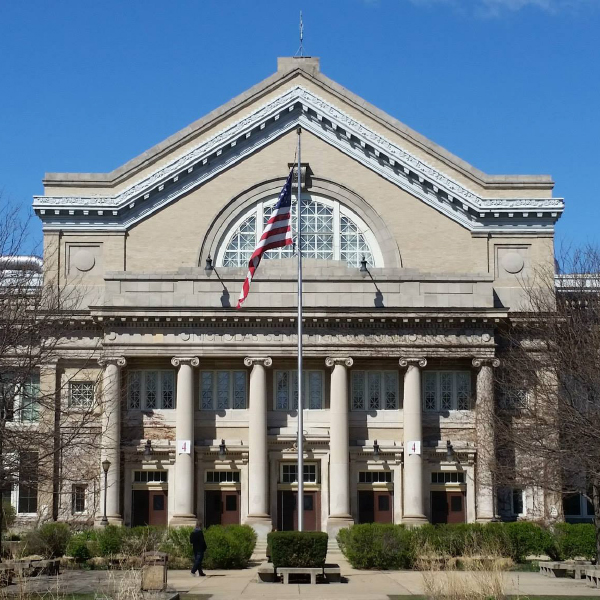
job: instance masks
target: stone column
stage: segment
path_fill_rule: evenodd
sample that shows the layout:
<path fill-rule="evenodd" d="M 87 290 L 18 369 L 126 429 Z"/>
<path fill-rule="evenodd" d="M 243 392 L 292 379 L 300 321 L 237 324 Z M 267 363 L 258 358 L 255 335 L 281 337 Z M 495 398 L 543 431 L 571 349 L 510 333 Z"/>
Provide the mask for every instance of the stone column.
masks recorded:
<path fill-rule="evenodd" d="M 175 474 L 175 485 L 173 491 L 175 498 L 174 513 L 170 522 L 170 526 L 193 525 L 196 520 L 194 501 L 195 466 L 194 461 L 194 372 L 193 367 L 199 366 L 199 359 L 195 357 L 175 357 L 170 361 L 174 367 L 178 367 L 176 397 L 176 439 Z"/>
<path fill-rule="evenodd" d="M 126 360 L 123 356 L 113 358 L 101 358 L 98 363 L 104 368 L 102 382 L 102 396 L 101 400 L 102 414 L 102 427 L 100 467 L 100 513 L 96 518 L 96 524 L 100 522 L 104 515 L 105 479 L 102 463 L 106 460 L 111 461 L 106 478 L 106 515 L 110 524 L 123 525 L 120 503 L 120 444 L 121 422 L 121 392 L 120 369 L 126 365 Z"/>
<path fill-rule="evenodd" d="M 247 357 L 243 363 L 248 367 L 252 367 L 249 389 L 249 476 L 248 499 L 248 522 L 255 530 L 260 540 L 266 539 L 266 535 L 273 528 L 269 513 L 268 471 L 267 408 L 266 367 L 272 366 L 272 359 L 268 357 L 257 358 Z"/>
<path fill-rule="evenodd" d="M 349 449 L 348 374 L 347 369 L 353 365 L 353 358 L 327 357 L 325 362 L 328 367 L 333 368 L 330 384 L 330 457 L 329 489 L 330 511 L 327 528 L 329 535 L 335 538 L 340 528 L 347 527 L 353 523 L 350 511 Z"/>
<path fill-rule="evenodd" d="M 492 464 L 495 454 L 495 433 L 494 421 L 495 413 L 493 368 L 498 367 L 500 363 L 499 359 L 474 358 L 472 362 L 473 366 L 478 369 L 476 385 L 476 407 L 477 460 L 475 477 L 476 497 L 476 521 L 481 522 L 487 522 L 496 519 L 496 505 Z"/>
<path fill-rule="evenodd" d="M 426 366 L 427 360 L 423 358 L 400 359 L 399 364 L 406 369 L 404 380 L 404 403 L 403 407 L 404 419 L 404 483 L 403 487 L 404 501 L 403 522 L 407 524 L 422 524 L 427 522 L 424 512 L 423 467 L 422 403 L 421 376 L 421 369 Z"/>

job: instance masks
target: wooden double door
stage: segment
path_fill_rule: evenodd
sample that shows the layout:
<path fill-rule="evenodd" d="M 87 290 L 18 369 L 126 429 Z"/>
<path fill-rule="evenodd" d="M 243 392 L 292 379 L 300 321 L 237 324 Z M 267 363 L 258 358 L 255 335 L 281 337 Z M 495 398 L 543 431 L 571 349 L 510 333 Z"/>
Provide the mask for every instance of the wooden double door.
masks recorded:
<path fill-rule="evenodd" d="M 466 523 L 466 492 L 462 491 L 431 491 L 431 519 L 432 523 Z"/>
<path fill-rule="evenodd" d="M 132 490 L 132 526 L 142 526 L 146 525 L 159 526 L 166 526 L 168 518 L 168 494 L 167 490 Z"/>
<path fill-rule="evenodd" d="M 372 490 L 362 490 L 358 492 L 358 511 L 359 523 L 393 523 L 393 491 L 387 490 L 378 491 Z"/>
<path fill-rule="evenodd" d="M 293 531 L 298 530 L 297 491 L 287 490 L 278 490 L 278 509 L 277 528 L 280 531 Z M 320 531 L 320 491 L 304 491 L 304 498 L 303 529 L 306 531 Z"/>
<path fill-rule="evenodd" d="M 205 493 L 205 527 L 212 525 L 227 525 L 240 523 L 240 490 L 207 490 Z"/>

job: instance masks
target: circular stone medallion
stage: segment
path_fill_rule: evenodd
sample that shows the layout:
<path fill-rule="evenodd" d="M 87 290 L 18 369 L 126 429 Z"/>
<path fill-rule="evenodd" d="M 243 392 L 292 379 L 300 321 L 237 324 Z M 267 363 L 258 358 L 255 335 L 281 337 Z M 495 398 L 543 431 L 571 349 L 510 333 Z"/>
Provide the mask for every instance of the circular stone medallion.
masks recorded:
<path fill-rule="evenodd" d="M 522 256 L 516 252 L 508 252 L 502 259 L 501 263 L 503 267 L 508 273 L 515 274 L 519 273 L 523 269 L 524 265 L 524 260 Z"/>
<path fill-rule="evenodd" d="M 95 258 L 92 253 L 88 250 L 82 249 L 75 253 L 72 259 L 72 265 L 80 271 L 85 272 L 90 271 L 94 267 L 95 263 Z"/>

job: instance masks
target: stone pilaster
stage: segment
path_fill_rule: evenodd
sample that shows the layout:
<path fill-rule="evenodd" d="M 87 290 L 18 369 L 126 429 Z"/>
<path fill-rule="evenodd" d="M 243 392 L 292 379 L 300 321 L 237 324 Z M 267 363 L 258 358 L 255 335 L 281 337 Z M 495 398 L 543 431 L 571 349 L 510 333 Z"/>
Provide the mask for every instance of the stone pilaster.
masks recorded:
<path fill-rule="evenodd" d="M 327 366 L 333 369 L 331 376 L 330 391 L 330 449 L 329 486 L 330 513 L 327 528 L 329 535 L 335 537 L 339 529 L 354 524 L 350 512 L 349 448 L 348 370 L 353 364 L 353 358 L 327 357 L 325 362 Z"/>
<path fill-rule="evenodd" d="M 121 387 L 120 370 L 127 365 L 125 357 L 99 358 L 99 364 L 103 367 L 101 404 L 102 412 L 102 429 L 100 461 L 100 511 L 96 518 L 97 524 L 102 520 L 105 510 L 105 477 L 102 464 L 105 460 L 111 461 L 106 480 L 106 513 L 109 524 L 119 525 L 123 524 L 120 502 L 120 444 L 121 422 Z"/>
<path fill-rule="evenodd" d="M 170 522 L 170 526 L 193 525 L 196 520 L 194 505 L 194 485 L 195 479 L 194 456 L 194 372 L 193 368 L 199 366 L 199 359 L 195 357 L 175 357 L 170 361 L 174 367 L 178 367 L 177 378 L 176 434 L 175 483 L 173 491 L 175 495 L 174 513 Z"/>
<path fill-rule="evenodd" d="M 399 361 L 400 366 L 406 369 L 404 380 L 404 403 L 403 407 L 404 419 L 404 483 L 403 487 L 404 499 L 403 523 L 419 525 L 427 522 L 424 512 L 423 467 L 422 403 L 421 382 L 421 369 L 427 365 L 427 360 L 423 358 L 404 358 Z"/>
<path fill-rule="evenodd" d="M 498 358 L 474 358 L 472 362 L 474 368 L 478 369 L 476 384 L 476 429 L 477 441 L 476 488 L 476 521 L 481 522 L 488 522 L 497 518 L 494 483 L 492 464 L 495 454 L 495 428 L 494 423 L 495 413 L 493 368 L 499 366 L 500 362 Z"/>
<path fill-rule="evenodd" d="M 253 367 L 250 374 L 249 397 L 249 461 L 248 516 L 247 523 L 253 527 L 261 540 L 266 538 L 267 533 L 272 530 L 272 523 L 269 514 L 268 475 L 267 415 L 267 399 L 266 368 L 272 366 L 272 359 L 268 357 L 245 357 L 244 364 L 248 367 Z"/>

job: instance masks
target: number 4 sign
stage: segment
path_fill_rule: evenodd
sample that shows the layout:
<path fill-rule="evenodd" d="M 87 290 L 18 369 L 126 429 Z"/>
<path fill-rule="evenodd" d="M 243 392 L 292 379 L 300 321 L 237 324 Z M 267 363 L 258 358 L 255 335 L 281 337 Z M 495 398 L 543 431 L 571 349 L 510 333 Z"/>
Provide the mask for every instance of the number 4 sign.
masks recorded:
<path fill-rule="evenodd" d="M 190 454 L 190 448 L 191 444 L 190 440 L 178 440 L 177 443 L 177 448 L 178 454 Z"/>
<path fill-rule="evenodd" d="M 421 442 L 419 441 L 411 441 L 407 442 L 407 451 L 408 455 L 420 455 L 421 453 Z"/>

